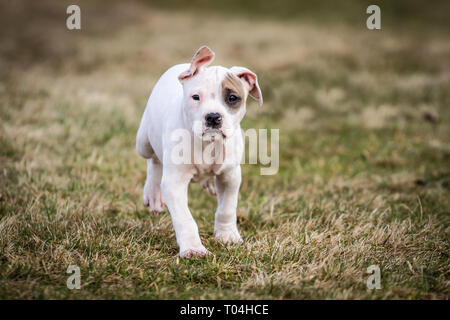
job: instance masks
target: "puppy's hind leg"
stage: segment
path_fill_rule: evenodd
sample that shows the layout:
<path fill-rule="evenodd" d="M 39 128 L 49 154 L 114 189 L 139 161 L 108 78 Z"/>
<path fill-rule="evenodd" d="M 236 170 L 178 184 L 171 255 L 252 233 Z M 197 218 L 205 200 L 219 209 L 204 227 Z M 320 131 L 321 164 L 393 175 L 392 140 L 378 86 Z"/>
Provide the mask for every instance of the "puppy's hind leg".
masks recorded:
<path fill-rule="evenodd" d="M 147 175 L 143 195 L 144 205 L 149 207 L 149 211 L 154 214 L 157 215 L 163 211 L 165 205 L 162 198 L 161 188 L 162 168 L 163 168 L 161 162 L 155 157 L 147 160 Z"/>
<path fill-rule="evenodd" d="M 146 134 L 146 131 L 142 124 L 141 125 L 137 133 L 136 140 L 136 150 L 138 154 L 142 157 L 146 159 L 150 159 L 151 158 L 155 155 L 152 147 Z"/>

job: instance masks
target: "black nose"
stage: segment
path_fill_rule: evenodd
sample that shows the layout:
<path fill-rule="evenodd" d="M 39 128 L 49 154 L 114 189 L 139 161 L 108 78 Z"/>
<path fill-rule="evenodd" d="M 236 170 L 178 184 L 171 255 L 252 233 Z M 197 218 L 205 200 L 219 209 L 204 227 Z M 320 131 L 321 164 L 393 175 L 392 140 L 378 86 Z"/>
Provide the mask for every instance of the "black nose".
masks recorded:
<path fill-rule="evenodd" d="M 206 124 L 209 127 L 216 128 L 220 128 L 222 124 L 222 116 L 218 113 L 209 113 L 205 116 Z"/>

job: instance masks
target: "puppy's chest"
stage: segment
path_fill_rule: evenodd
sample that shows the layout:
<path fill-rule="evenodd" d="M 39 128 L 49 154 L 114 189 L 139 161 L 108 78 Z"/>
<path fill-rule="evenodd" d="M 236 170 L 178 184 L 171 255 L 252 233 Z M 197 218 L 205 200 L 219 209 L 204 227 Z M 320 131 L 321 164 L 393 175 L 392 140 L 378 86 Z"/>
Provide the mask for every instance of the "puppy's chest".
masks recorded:
<path fill-rule="evenodd" d="M 219 174 L 223 171 L 226 162 L 231 155 L 231 153 L 226 151 L 227 148 L 222 144 L 218 144 L 215 148 L 205 149 L 208 146 L 212 145 L 208 143 L 203 145 L 203 149 L 201 150 L 205 153 L 202 156 L 203 161 L 199 163 L 194 164 L 193 169 L 193 181 L 202 183 Z M 204 150 L 214 151 L 208 153 Z"/>
<path fill-rule="evenodd" d="M 194 172 L 192 180 L 195 182 L 199 182 L 201 183 L 211 178 L 220 173 L 222 165 L 220 164 L 196 164 L 198 165 L 194 165 Z"/>

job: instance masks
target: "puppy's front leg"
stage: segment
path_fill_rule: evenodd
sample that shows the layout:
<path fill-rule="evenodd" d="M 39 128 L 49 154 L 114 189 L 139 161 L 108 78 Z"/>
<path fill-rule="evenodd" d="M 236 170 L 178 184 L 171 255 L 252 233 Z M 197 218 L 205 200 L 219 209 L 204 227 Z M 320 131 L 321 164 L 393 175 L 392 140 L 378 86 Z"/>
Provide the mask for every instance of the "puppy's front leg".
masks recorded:
<path fill-rule="evenodd" d="M 164 166 L 161 187 L 164 199 L 171 215 L 172 221 L 180 251 L 180 257 L 187 258 L 209 254 L 209 251 L 202 245 L 198 231 L 197 225 L 192 216 L 188 207 L 188 186 L 192 176 L 188 174 L 183 170 L 177 170 L 177 166 L 171 166 L 169 169 Z"/>
<path fill-rule="evenodd" d="M 238 166 L 216 177 L 216 183 L 218 203 L 218 207 L 215 216 L 215 223 L 214 234 L 216 238 L 226 243 L 234 243 L 242 241 L 242 240 L 237 228 L 237 218 L 236 213 L 238 201 L 238 194 L 241 181 L 241 170 L 240 166 Z"/>

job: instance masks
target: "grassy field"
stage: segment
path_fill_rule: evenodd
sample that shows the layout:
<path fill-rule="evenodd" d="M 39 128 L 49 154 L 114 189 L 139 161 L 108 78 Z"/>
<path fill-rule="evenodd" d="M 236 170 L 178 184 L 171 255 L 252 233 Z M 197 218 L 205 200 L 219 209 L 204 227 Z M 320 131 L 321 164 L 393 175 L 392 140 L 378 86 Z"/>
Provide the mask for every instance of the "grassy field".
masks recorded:
<path fill-rule="evenodd" d="M 382 31 L 369 31 L 365 26 L 365 2 L 347 1 L 340 8 L 328 1 L 315 8 L 310 1 L 293 8 L 233 1 L 206 9 L 203 1 L 194 1 L 190 8 L 177 8 L 179 1 L 79 2 L 82 10 L 82 31 L 68 31 L 65 26 L 67 1 L 14 2 L 1 5 L 0 56 L 0 299 L 121 299 L 427 299 L 450 299 L 450 31 L 445 0 L 421 7 L 417 2 L 382 3 Z M 151 216 L 141 202 L 146 162 L 135 153 L 135 136 L 150 90 L 160 76 L 170 65 L 189 61 L 196 49 L 205 43 L 217 53 L 214 64 L 247 66 L 258 74 L 265 102 L 262 108 L 250 100 L 243 128 L 280 128 L 280 169 L 277 175 L 261 176 L 257 165 L 244 165 L 238 212 L 238 225 L 245 242 L 225 247 L 212 237 L 216 201 L 197 185 L 190 186 L 190 208 L 198 224 L 203 243 L 215 255 L 202 259 L 180 260 L 169 213 Z M 381 268 L 382 290 L 367 290 L 367 266 L 377 265 Z M 66 269 L 73 263 L 81 268 L 81 290 L 68 290 Z"/>

